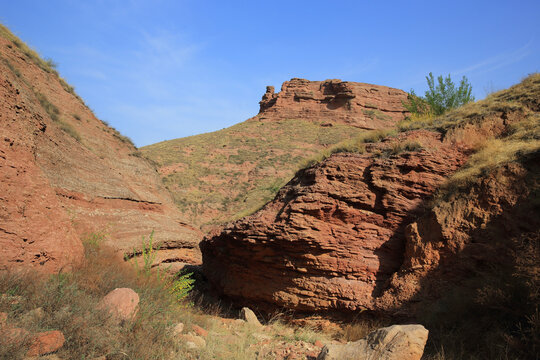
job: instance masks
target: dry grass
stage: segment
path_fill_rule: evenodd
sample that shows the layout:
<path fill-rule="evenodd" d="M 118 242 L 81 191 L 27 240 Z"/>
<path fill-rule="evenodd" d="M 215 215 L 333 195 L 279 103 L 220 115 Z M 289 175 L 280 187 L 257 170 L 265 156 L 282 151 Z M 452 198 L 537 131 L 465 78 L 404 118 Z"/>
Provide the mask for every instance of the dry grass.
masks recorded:
<path fill-rule="evenodd" d="M 364 131 L 352 138 L 340 142 L 329 148 L 322 151 L 311 157 L 306 159 L 301 162 L 299 168 L 304 169 L 319 163 L 325 160 L 333 154 L 346 152 L 351 153 L 357 153 L 361 154 L 365 152 L 367 142 L 368 143 L 376 143 L 388 137 L 394 136 L 397 132 L 395 129 L 387 129 L 385 130 L 378 130 Z"/>
<path fill-rule="evenodd" d="M 170 327 L 181 310 L 163 287 L 163 283 L 152 277 L 139 277 L 131 266 L 119 260 L 113 251 L 90 241 L 85 243 L 86 262 L 73 272 L 41 277 L 31 274 L 8 275 L 3 274 L 0 280 L 0 292 L 22 298 L 19 304 L 13 305 L 6 301 L 0 301 L 0 311 L 8 312 L 9 322 L 34 332 L 54 329 L 62 331 L 66 338 L 66 343 L 58 354 L 61 358 L 91 358 L 108 354 L 111 358 L 124 357 L 135 359 L 161 359 L 170 355 L 170 351 L 179 351 L 179 344 L 171 337 Z M 114 323 L 107 314 L 97 308 L 100 299 L 108 292 L 118 287 L 131 287 L 141 296 L 140 310 L 136 320 L 120 325 Z M 27 344 L 23 343 L 9 348 L 0 345 L 0 358 L 16 359 L 25 352 Z M 30 322 L 24 320 L 24 314 L 35 308 L 42 308 L 45 314 L 43 318 Z"/>
<path fill-rule="evenodd" d="M 451 134 L 454 129 L 462 127 L 466 124 L 476 124 L 487 116 L 511 116 L 508 114 L 518 114 L 518 120 L 510 123 L 506 126 L 507 130 L 499 138 L 491 137 L 477 139 L 474 152 L 465 165 L 449 179 L 441 188 L 436 198 L 444 199 L 473 182 L 480 176 L 495 168 L 507 163 L 518 161 L 530 154 L 540 151 L 540 89 L 540 74 L 532 74 L 521 83 L 509 89 L 491 95 L 484 101 L 469 105 L 456 111 L 462 118 L 458 119 L 457 115 L 452 113 L 446 121 L 437 125 L 443 128 L 445 132 Z M 475 139 L 468 139 L 469 143 L 474 143 Z M 482 109 L 483 113 L 477 109 Z"/>
<path fill-rule="evenodd" d="M 59 121 L 60 129 L 72 137 L 78 142 L 82 141 L 81 140 L 81 137 L 74 127 L 67 123 L 61 120 Z"/>
<path fill-rule="evenodd" d="M 540 151 L 540 140 L 532 140 L 528 141 L 519 139 L 492 139 L 484 142 L 477 152 L 473 154 L 462 168 L 447 180 L 447 181 L 442 187 L 438 195 L 447 197 L 447 192 L 454 192 L 466 186 L 475 181 L 480 176 L 489 172 L 489 171 L 506 163 L 517 161 L 524 156 L 533 152 Z"/>
<path fill-rule="evenodd" d="M 59 81 L 65 91 L 73 95 L 82 101 L 79 96 L 75 92 L 74 87 L 70 85 L 61 77 L 56 69 L 58 65 L 51 59 L 43 59 L 38 53 L 38 52 L 31 48 L 12 33 L 8 28 L 1 24 L 0 25 L 0 35 L 11 42 L 14 46 L 20 50 L 25 57 L 44 71 L 48 73 L 53 74 Z M 20 74 L 16 76 L 20 77 Z"/>
<path fill-rule="evenodd" d="M 35 91 L 34 92 L 35 95 L 42 107 L 47 113 L 53 121 L 58 122 L 59 120 L 60 111 L 58 107 L 49 101 L 47 97 L 43 94 L 39 92 Z"/>
<path fill-rule="evenodd" d="M 356 320 L 344 326 L 343 333 L 343 339 L 347 341 L 356 341 L 364 338 L 373 331 L 378 329 L 390 325 L 385 321 L 381 319 L 373 318 L 369 319 Z"/>
<path fill-rule="evenodd" d="M 328 337 L 311 329 L 291 327 L 282 322 L 276 321 L 268 326 L 261 328 L 242 321 L 227 320 L 215 315 L 223 313 L 219 308 L 203 310 L 189 301 L 179 303 L 168 287 L 169 281 L 137 270 L 134 266 L 121 260 L 113 250 L 101 245 L 106 235 L 102 233 L 93 233 L 85 239 L 85 262 L 72 272 L 47 276 L 34 273 L 0 274 L 0 300 L 0 312 L 8 312 L 8 323 L 16 327 L 23 327 L 32 333 L 51 330 L 61 330 L 67 340 L 57 354 L 62 359 L 90 359 L 106 355 L 108 359 L 255 359 L 262 350 L 262 341 L 268 339 L 273 342 L 290 342 L 301 341 L 312 343 L 316 340 L 328 341 Z M 96 307 L 100 301 L 109 291 L 121 287 L 133 288 L 140 296 L 139 312 L 134 320 L 119 324 L 113 321 L 108 314 Z M 203 349 L 188 349 L 183 339 L 173 334 L 172 329 L 179 321 L 185 325 L 184 333 L 190 332 L 194 323 L 207 330 L 206 345 Z M 0 337 L 0 359 L 23 359 L 31 341 L 29 336 L 14 344 L 4 337 Z M 43 318 L 31 317 L 32 310 L 42 308 Z M 12 299 L 19 299 L 19 303 L 13 303 Z"/>

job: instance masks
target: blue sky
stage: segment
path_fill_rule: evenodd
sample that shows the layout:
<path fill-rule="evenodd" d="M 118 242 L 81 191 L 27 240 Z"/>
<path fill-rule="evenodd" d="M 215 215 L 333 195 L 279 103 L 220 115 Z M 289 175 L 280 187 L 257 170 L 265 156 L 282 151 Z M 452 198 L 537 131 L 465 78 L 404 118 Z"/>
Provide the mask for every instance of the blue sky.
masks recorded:
<path fill-rule="evenodd" d="M 431 71 L 436 75 L 450 73 L 456 82 L 464 75 L 471 81 L 476 99 L 483 98 L 488 91 L 503 89 L 519 81 L 529 73 L 540 71 L 540 1 L 384 1 L 283 1 L 81 0 L 0 0 L 0 21 L 46 58 L 55 60 L 61 73 L 99 117 L 133 139 L 138 147 L 156 142 L 225 128 L 255 115 L 266 85 L 280 87 L 282 82 L 294 77 L 321 80 L 332 78 L 391 86 L 423 94 L 426 88 L 425 75 Z"/>

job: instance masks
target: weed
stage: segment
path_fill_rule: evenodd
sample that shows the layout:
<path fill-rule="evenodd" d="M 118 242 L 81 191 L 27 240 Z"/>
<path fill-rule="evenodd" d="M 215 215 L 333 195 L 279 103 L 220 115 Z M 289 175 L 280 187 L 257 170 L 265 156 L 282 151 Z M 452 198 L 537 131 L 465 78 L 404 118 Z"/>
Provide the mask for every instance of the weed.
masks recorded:
<path fill-rule="evenodd" d="M 78 97 L 76 93 L 75 92 L 75 88 L 67 83 L 64 79 L 59 77 L 59 81 L 61 85 L 65 91 Z"/>
<path fill-rule="evenodd" d="M 61 120 L 59 120 L 60 129 L 72 137 L 78 142 L 80 142 L 81 141 L 81 137 L 78 132 L 77 132 L 73 126 Z"/>
<path fill-rule="evenodd" d="M 195 280 L 192 277 L 193 273 L 183 273 L 185 274 L 178 273 L 175 277 L 170 286 L 170 292 L 177 300 L 179 302 L 183 301 L 189 294 L 192 289 L 193 289 Z"/>
<path fill-rule="evenodd" d="M 8 60 L 4 58 L 2 58 L 3 63 L 10 69 L 12 73 L 16 75 L 16 76 L 20 78 L 22 75 L 18 69 Z"/>
<path fill-rule="evenodd" d="M 47 113 L 53 121 L 58 122 L 59 120 L 60 109 L 50 102 L 46 96 L 39 92 L 35 91 L 34 92 L 38 100 L 42 107 Z"/>
<path fill-rule="evenodd" d="M 44 60 L 47 66 L 52 69 L 57 69 L 58 65 L 54 60 L 50 58 L 47 58 Z"/>
<path fill-rule="evenodd" d="M 157 245 L 155 249 L 153 242 L 154 235 L 154 230 L 152 230 L 147 243 L 144 236 L 142 236 L 140 255 L 143 261 L 142 267 L 136 259 L 133 259 L 133 263 L 138 273 L 147 276 L 151 275 L 152 268 L 161 245 Z M 138 253 L 137 249 L 133 249 L 133 253 L 134 255 Z"/>

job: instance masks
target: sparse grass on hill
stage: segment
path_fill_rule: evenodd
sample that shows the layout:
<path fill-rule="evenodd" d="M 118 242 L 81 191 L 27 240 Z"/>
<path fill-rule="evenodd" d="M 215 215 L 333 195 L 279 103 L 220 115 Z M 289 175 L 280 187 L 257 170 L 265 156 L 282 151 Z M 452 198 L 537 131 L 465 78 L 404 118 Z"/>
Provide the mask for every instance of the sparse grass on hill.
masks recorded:
<path fill-rule="evenodd" d="M 74 87 L 70 85 L 61 77 L 56 69 L 58 64 L 51 59 L 44 59 L 40 57 L 40 55 L 17 37 L 7 28 L 4 25 L 0 24 L 0 35 L 8 40 L 25 55 L 26 58 L 31 61 L 39 67 L 44 71 L 48 73 L 52 74 L 57 77 L 65 91 L 72 94 L 82 101 L 79 96 L 75 92 Z"/>
<path fill-rule="evenodd" d="M 303 160 L 327 147 L 354 136 L 363 130 L 349 126 L 338 124 L 328 127 L 309 121 L 290 119 L 279 121 L 260 121 L 253 119 L 215 132 L 162 142 L 141 148 L 142 153 L 148 158 L 156 162 L 162 171 L 163 181 L 172 192 L 176 203 L 183 212 L 191 216 L 192 223 L 199 225 L 214 222 L 221 222 L 241 217 L 254 211 L 273 198 L 275 194 L 294 174 Z"/>
<path fill-rule="evenodd" d="M 355 137 L 340 142 L 329 148 L 324 150 L 313 156 L 302 161 L 299 168 L 302 169 L 312 166 L 325 160 L 333 154 L 346 152 L 353 153 L 359 153 L 361 154 L 365 152 L 365 145 L 369 143 L 375 143 L 380 141 L 385 138 L 395 135 L 398 132 L 394 129 L 387 129 L 385 130 L 374 130 L 361 132 Z"/>

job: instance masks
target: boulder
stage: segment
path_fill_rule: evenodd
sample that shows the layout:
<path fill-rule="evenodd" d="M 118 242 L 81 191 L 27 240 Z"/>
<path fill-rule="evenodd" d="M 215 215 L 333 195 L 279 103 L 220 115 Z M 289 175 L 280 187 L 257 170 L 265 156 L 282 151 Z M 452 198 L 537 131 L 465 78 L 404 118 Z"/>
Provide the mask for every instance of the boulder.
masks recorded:
<path fill-rule="evenodd" d="M 350 342 L 346 344 L 331 344 L 324 346 L 316 360 L 369 360 L 373 359 L 382 360 L 420 360 L 423 354 L 425 345 L 428 337 L 428 330 L 421 325 L 395 325 L 385 328 L 379 329 L 371 333 L 364 339 L 354 342 Z"/>
<path fill-rule="evenodd" d="M 241 309 L 240 315 L 240 319 L 244 320 L 245 321 L 249 324 L 257 326 L 262 326 L 254 312 L 250 309 L 246 307 L 245 307 Z"/>
<path fill-rule="evenodd" d="M 139 297 L 137 293 L 129 288 L 117 288 L 107 294 L 102 300 L 99 307 L 107 311 L 118 321 L 125 321 L 133 319 L 138 311 Z"/>

